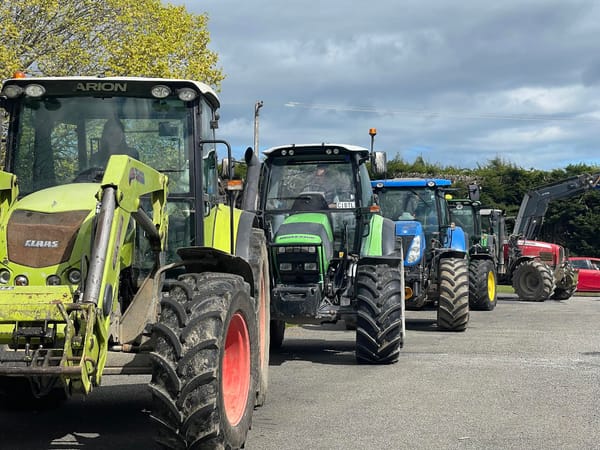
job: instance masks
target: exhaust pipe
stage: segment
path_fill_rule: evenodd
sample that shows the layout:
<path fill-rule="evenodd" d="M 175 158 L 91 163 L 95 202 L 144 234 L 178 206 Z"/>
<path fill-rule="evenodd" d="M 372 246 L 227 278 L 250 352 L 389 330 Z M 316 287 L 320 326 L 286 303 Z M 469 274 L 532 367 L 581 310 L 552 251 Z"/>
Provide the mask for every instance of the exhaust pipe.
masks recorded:
<path fill-rule="evenodd" d="M 259 178 L 261 165 L 256 155 L 251 147 L 248 147 L 245 153 L 244 157 L 247 167 L 247 172 L 242 201 L 241 206 L 243 210 L 255 211 L 257 209 L 258 191 Z"/>

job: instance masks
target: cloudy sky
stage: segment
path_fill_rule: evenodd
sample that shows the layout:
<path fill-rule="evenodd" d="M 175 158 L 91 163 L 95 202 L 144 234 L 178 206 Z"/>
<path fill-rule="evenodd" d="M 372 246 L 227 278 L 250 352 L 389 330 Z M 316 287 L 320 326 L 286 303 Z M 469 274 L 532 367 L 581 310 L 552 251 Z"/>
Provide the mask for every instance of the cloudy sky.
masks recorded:
<path fill-rule="evenodd" d="M 378 128 L 374 148 L 410 162 L 419 156 L 432 163 L 473 168 L 498 156 L 523 168 L 554 169 L 573 163 L 600 164 L 600 2 L 589 0 L 504 0 L 499 2 L 424 0 L 374 0 L 368 1 L 316 0 L 175 0 L 194 13 L 209 13 L 210 48 L 218 53 L 226 78 L 222 85 L 220 133 L 239 152 L 253 144 L 255 102 L 264 101 L 259 116 L 259 149 L 291 143 L 333 142 L 370 146 L 369 127 Z"/>

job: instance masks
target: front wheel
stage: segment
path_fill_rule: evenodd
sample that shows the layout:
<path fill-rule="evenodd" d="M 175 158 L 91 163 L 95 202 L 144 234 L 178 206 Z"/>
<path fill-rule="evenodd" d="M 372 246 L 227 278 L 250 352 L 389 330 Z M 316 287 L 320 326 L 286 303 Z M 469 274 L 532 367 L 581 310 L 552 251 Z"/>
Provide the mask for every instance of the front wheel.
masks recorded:
<path fill-rule="evenodd" d="M 440 329 L 450 331 L 465 331 L 469 318 L 469 281 L 467 259 L 451 258 L 444 258 L 440 260 L 439 274 L 440 280 L 440 293 L 437 312 L 437 324 Z"/>
<path fill-rule="evenodd" d="M 255 307 L 257 320 L 259 331 L 259 341 L 260 353 L 258 390 L 256 396 L 256 406 L 261 406 L 265 403 L 268 389 L 270 342 L 270 294 L 269 265 L 268 256 L 264 234 L 262 230 L 253 229 L 250 238 L 250 255 L 249 262 L 253 272 L 254 284 L 254 291 Z"/>
<path fill-rule="evenodd" d="M 159 322 L 153 328 L 154 351 L 151 355 L 153 371 L 150 387 L 153 399 L 151 416 L 158 424 L 157 442 L 165 448 L 174 449 L 197 448 L 242 448 L 251 424 L 259 369 L 259 348 L 256 315 L 248 284 L 238 275 L 215 273 L 183 274 L 179 279 L 165 282 L 167 289 L 162 298 Z"/>
<path fill-rule="evenodd" d="M 357 285 L 356 352 L 356 358 L 359 363 L 372 364 L 387 364 L 396 362 L 399 358 L 400 349 L 403 345 L 404 331 L 404 300 L 403 277 L 402 271 L 396 268 L 385 265 L 365 265 L 359 265 L 356 280 Z"/>
<path fill-rule="evenodd" d="M 497 301 L 496 285 L 497 287 L 496 274 L 493 262 L 487 259 L 475 259 L 470 261 L 469 268 L 469 307 L 474 310 L 480 310 L 491 311 L 496 307 Z"/>
<path fill-rule="evenodd" d="M 515 291 L 520 299 L 530 301 L 544 301 L 552 295 L 554 288 L 554 277 L 550 268 L 545 264 L 535 260 L 526 260 L 518 265 L 515 269 L 512 276 L 512 284 Z"/>

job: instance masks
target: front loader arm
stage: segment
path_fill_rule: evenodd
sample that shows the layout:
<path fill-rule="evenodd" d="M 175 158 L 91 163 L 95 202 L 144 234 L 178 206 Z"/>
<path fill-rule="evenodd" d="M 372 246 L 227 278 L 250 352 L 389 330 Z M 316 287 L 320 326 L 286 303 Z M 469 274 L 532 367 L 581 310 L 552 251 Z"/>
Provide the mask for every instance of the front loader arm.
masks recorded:
<path fill-rule="evenodd" d="M 118 305 L 119 279 L 123 264 L 127 264 L 125 245 L 132 217 L 143 228 L 157 256 L 165 246 L 167 234 L 166 200 L 167 196 L 167 177 L 137 160 L 121 155 L 115 155 L 110 160 L 97 195 L 98 203 L 96 210 L 95 230 L 91 234 L 91 254 L 88 267 L 82 267 L 82 285 L 56 285 L 9 286 L 0 292 L 0 342 L 5 348 L 0 359 L 0 375 L 27 377 L 59 377 L 74 392 L 88 394 L 100 381 L 107 357 L 112 316 Z M 3 204 L 13 202 L 16 191 L 12 178 L 0 172 L 0 197 Z M 141 208 L 141 198 L 149 197 L 152 205 L 152 219 Z"/>
<path fill-rule="evenodd" d="M 88 275 L 83 294 L 83 304 L 95 304 L 99 313 L 95 329 L 100 346 L 98 366 L 98 383 L 105 364 L 107 354 L 111 312 L 118 307 L 118 294 L 120 271 L 120 252 L 123 246 L 127 228 L 132 217 L 144 230 L 156 255 L 154 264 L 159 265 L 159 253 L 164 249 L 167 236 L 168 220 L 166 211 L 167 189 L 167 177 L 150 167 L 125 155 L 114 155 L 110 159 L 97 196 L 100 201 L 98 218 Z M 149 195 L 152 206 L 152 220 L 141 207 L 141 198 Z"/>

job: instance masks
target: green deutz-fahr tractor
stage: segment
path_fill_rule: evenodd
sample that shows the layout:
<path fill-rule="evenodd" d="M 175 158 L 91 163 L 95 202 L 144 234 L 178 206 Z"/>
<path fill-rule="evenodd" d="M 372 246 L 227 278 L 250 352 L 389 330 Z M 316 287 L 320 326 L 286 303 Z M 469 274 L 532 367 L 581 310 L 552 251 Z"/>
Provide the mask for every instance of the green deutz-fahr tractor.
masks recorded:
<path fill-rule="evenodd" d="M 268 260 L 263 231 L 252 227 L 255 215 L 223 205 L 218 185 L 216 146 L 229 144 L 214 139 L 219 101 L 212 89 L 203 83 L 184 80 L 127 78 L 66 77 L 62 78 L 15 78 L 4 81 L 0 99 L 9 119 L 4 170 L 0 172 L 0 390 L 15 403 L 55 403 L 72 394 L 88 394 L 109 374 L 151 374 L 152 417 L 157 422 L 157 441 L 166 448 L 239 448 L 244 445 L 254 407 L 264 401 L 267 381 L 269 312 Z"/>
<path fill-rule="evenodd" d="M 266 151 L 261 176 L 260 202 L 261 220 L 269 242 L 272 289 L 271 294 L 271 347 L 280 347 L 284 338 L 285 323 L 318 324 L 344 320 L 349 328 L 356 328 L 356 358 L 359 363 L 385 364 L 397 361 L 404 338 L 404 294 L 402 256 L 394 254 L 395 239 L 393 222 L 378 214 L 365 163 L 370 159 L 369 151 L 363 147 L 331 144 L 277 146 Z M 374 154 L 371 159 L 375 162 L 384 159 Z"/>

